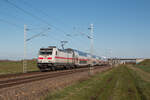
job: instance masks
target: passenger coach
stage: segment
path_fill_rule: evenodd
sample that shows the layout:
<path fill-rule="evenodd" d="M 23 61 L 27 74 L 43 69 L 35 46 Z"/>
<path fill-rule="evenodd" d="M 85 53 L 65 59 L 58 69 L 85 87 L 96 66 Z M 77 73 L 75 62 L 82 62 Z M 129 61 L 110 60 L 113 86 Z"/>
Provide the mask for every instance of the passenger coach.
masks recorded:
<path fill-rule="evenodd" d="M 64 50 L 56 48 L 56 46 L 50 46 L 47 48 L 40 48 L 39 53 L 37 64 L 41 71 L 50 70 L 63 69 L 67 69 L 81 67 L 91 66 L 98 65 L 100 61 L 99 57 L 94 56 L 87 53 L 82 52 L 77 50 L 71 49 L 72 48 L 64 49 Z"/>

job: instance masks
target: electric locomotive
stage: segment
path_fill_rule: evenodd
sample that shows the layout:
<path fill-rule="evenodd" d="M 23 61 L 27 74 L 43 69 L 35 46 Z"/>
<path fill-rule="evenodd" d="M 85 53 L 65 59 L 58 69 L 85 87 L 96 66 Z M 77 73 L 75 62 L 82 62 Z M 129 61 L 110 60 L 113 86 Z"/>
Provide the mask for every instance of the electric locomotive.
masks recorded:
<path fill-rule="evenodd" d="M 42 71 L 49 70 L 66 69 L 82 67 L 84 67 L 98 65 L 100 61 L 99 57 L 94 56 L 84 52 L 69 48 L 67 49 L 59 49 L 55 46 L 50 46 L 47 48 L 40 48 L 38 58 L 37 64 L 38 68 Z"/>

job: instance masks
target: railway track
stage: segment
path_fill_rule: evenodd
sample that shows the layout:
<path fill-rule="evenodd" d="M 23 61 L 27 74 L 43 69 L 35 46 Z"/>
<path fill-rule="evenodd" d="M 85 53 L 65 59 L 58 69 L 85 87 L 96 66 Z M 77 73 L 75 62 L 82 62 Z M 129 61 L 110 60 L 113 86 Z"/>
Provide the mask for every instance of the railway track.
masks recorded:
<path fill-rule="evenodd" d="M 0 79 L 3 79 L 1 80 L 0 81 L 0 89 L 14 86 L 27 83 L 35 81 L 42 80 L 50 78 L 52 78 L 65 75 L 79 72 L 83 72 L 89 70 L 89 68 L 78 68 L 80 69 L 67 70 L 52 72 L 44 72 L 46 73 L 40 72 L 36 72 L 28 74 L 21 74 L 23 75 L 19 74 L 17 77 L 17 75 L 11 76 L 9 79 L 9 76 L 8 76 L 4 78 L 0 77 Z M 103 67 L 94 67 L 94 69 L 97 68 L 105 68 Z"/>

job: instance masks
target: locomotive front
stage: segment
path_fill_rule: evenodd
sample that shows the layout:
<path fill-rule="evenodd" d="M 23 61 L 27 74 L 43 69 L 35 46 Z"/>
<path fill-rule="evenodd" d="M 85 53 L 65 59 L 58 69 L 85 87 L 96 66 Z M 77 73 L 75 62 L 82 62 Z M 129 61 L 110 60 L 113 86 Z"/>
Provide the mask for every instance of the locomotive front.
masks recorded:
<path fill-rule="evenodd" d="M 47 48 L 40 48 L 39 53 L 37 64 L 38 67 L 41 71 L 48 70 L 52 67 L 50 66 L 53 66 L 54 60 L 54 53 L 52 53 L 56 50 L 54 48 L 56 47 L 49 47 Z"/>

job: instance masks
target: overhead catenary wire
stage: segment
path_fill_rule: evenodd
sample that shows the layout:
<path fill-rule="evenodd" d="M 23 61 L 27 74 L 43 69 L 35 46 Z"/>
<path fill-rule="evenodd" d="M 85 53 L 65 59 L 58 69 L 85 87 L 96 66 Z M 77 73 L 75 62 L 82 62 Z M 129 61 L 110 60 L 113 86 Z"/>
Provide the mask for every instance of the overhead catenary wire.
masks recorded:
<path fill-rule="evenodd" d="M 0 19 L 0 22 L 2 22 L 16 27 L 20 29 L 22 29 L 24 28 L 12 22 L 2 19 Z"/>
<path fill-rule="evenodd" d="M 79 33 L 76 33 L 68 36 L 72 37 L 83 36 L 84 36 L 88 38 L 89 39 L 91 39 L 91 36 L 90 35 L 85 33 L 86 32 L 82 32 L 75 30 Z M 87 43 L 83 41 L 82 40 L 82 44 L 84 42 L 84 44 L 88 44 Z M 80 38 L 80 40 L 81 40 L 81 39 Z"/>
<path fill-rule="evenodd" d="M 68 40 L 73 39 L 72 37 L 68 35 L 69 34 L 64 31 L 58 28 L 53 25 L 52 25 L 42 18 L 33 14 L 30 12 L 29 12 L 21 7 L 12 2 L 13 1 L 7 0 L 3 0 L 5 1 L 9 4 L 21 11 L 26 14 L 34 18 L 43 23 L 45 23 L 45 24 L 54 28 L 58 31 L 61 31 L 64 35 L 65 33 L 65 37 L 66 36 L 70 39 Z"/>
<path fill-rule="evenodd" d="M 29 12 L 25 10 L 17 5 L 13 3 L 8 0 L 5 0 L 5 1 L 16 8 L 20 10 L 28 15 L 29 15 L 43 22 L 44 23 L 48 24 L 50 27 L 52 25 L 49 25 L 49 23 L 48 23 L 44 20 L 40 18 L 37 16 L 36 16 Z"/>
<path fill-rule="evenodd" d="M 11 0 L 3 0 L 5 1 L 14 7 L 18 9 L 26 14 L 31 16 L 36 19 L 42 22 L 43 23 L 47 24 L 47 25 L 52 27 L 55 28 L 55 29 L 60 31 L 64 33 L 66 37 L 67 35 L 68 34 L 64 31 L 49 23 L 45 20 L 31 13 L 24 9 L 12 2 L 9 1 Z"/>
<path fill-rule="evenodd" d="M 35 15 L 20 7 L 14 3 L 10 2 L 10 0 L 3 0 L 5 1 L 14 7 L 20 10 L 26 14 L 31 16 L 36 19 L 42 22 L 43 23 L 47 24 L 47 25 L 52 27 L 55 28 L 55 29 L 60 31 L 66 35 L 64 36 L 70 37 L 70 35 L 64 31 L 59 28 L 58 28 L 55 26 L 48 23 L 48 22 L 41 18 Z M 47 15 L 46 13 L 45 15 Z"/>
<path fill-rule="evenodd" d="M 21 30 L 24 28 L 19 25 L 6 20 L 2 19 L 0 19 L 0 22 L 5 23 L 18 28 Z M 39 36 L 43 34 L 43 33 L 49 32 L 47 31 L 51 29 L 49 28 L 48 28 L 43 31 L 27 39 L 27 41 L 31 40 L 31 39 Z M 60 41 L 62 39 L 58 39 L 57 37 L 54 36 L 56 35 L 50 37 L 54 37 L 52 39 Z M 31 31 L 33 32 L 32 28 L 28 28 L 26 29 L 28 32 Z M 36 33 L 35 31 L 34 33 Z M 45 35 L 46 34 L 44 34 L 44 35 Z"/>
<path fill-rule="evenodd" d="M 12 26 L 17 28 L 21 30 L 23 29 L 23 27 L 19 25 L 9 21 L 2 19 L 0 19 L 0 22 L 5 23 Z M 34 29 L 33 31 L 32 28 L 28 28 L 27 31 L 30 31 L 35 33 Z M 42 33 L 44 32 L 39 32 Z"/>
<path fill-rule="evenodd" d="M 66 23 L 61 20 L 57 18 L 57 19 L 53 17 L 48 14 L 42 9 L 38 8 L 34 8 L 33 5 L 25 0 L 21 0 L 21 2 L 25 3 L 23 4 L 38 12 L 45 16 L 54 20 L 58 20 L 56 21 L 62 24 L 64 24 Z M 60 28 L 59 27 L 59 29 L 60 29 Z M 61 30 L 62 30 L 62 29 L 61 28 Z M 64 30 L 63 29 L 63 31 L 64 31 Z M 67 32 L 66 31 L 66 33 L 67 33 Z"/>
<path fill-rule="evenodd" d="M 1 19 L 0 17 L 0 22 L 5 23 L 12 26 L 17 28 L 21 30 L 23 29 L 23 26 L 15 23 L 13 22 L 12 23 L 12 18 L 10 22 L 10 20 Z M 46 28 L 44 27 L 40 27 L 36 28 L 38 27 L 34 28 L 29 27 L 27 30 L 29 31 L 27 32 L 32 32 L 36 33 L 36 31 L 34 31 L 39 29 L 40 30 Z M 5 13 L 7 12 L 3 13 L 5 12 L 0 12 L 0 13 L 5 15 L 8 16 L 9 15 L 9 17 L 13 18 L 14 21 L 14 18 L 17 16 L 15 16 Z M 30 26 L 29 24 L 28 26 Z"/>
<path fill-rule="evenodd" d="M 26 40 L 26 41 L 30 41 L 32 39 L 37 37 L 41 35 L 51 29 L 49 27 L 48 29 L 41 32 L 27 39 Z"/>
<path fill-rule="evenodd" d="M 25 5 L 36 11 L 49 18 L 54 19 L 58 21 L 58 19 L 54 18 L 51 17 L 53 16 L 50 16 L 44 11 L 38 8 L 34 8 L 33 5 L 26 1 L 22 0 L 22 1 L 24 4 Z M 57 28 L 55 25 L 55 29 L 57 29 L 65 34 L 65 36 L 69 37 L 70 35 L 71 34 L 67 32 L 60 28 Z M 59 21 L 61 24 L 65 24 L 65 23 L 59 20 Z M 54 25 L 53 24 L 53 26 L 54 26 Z"/>

